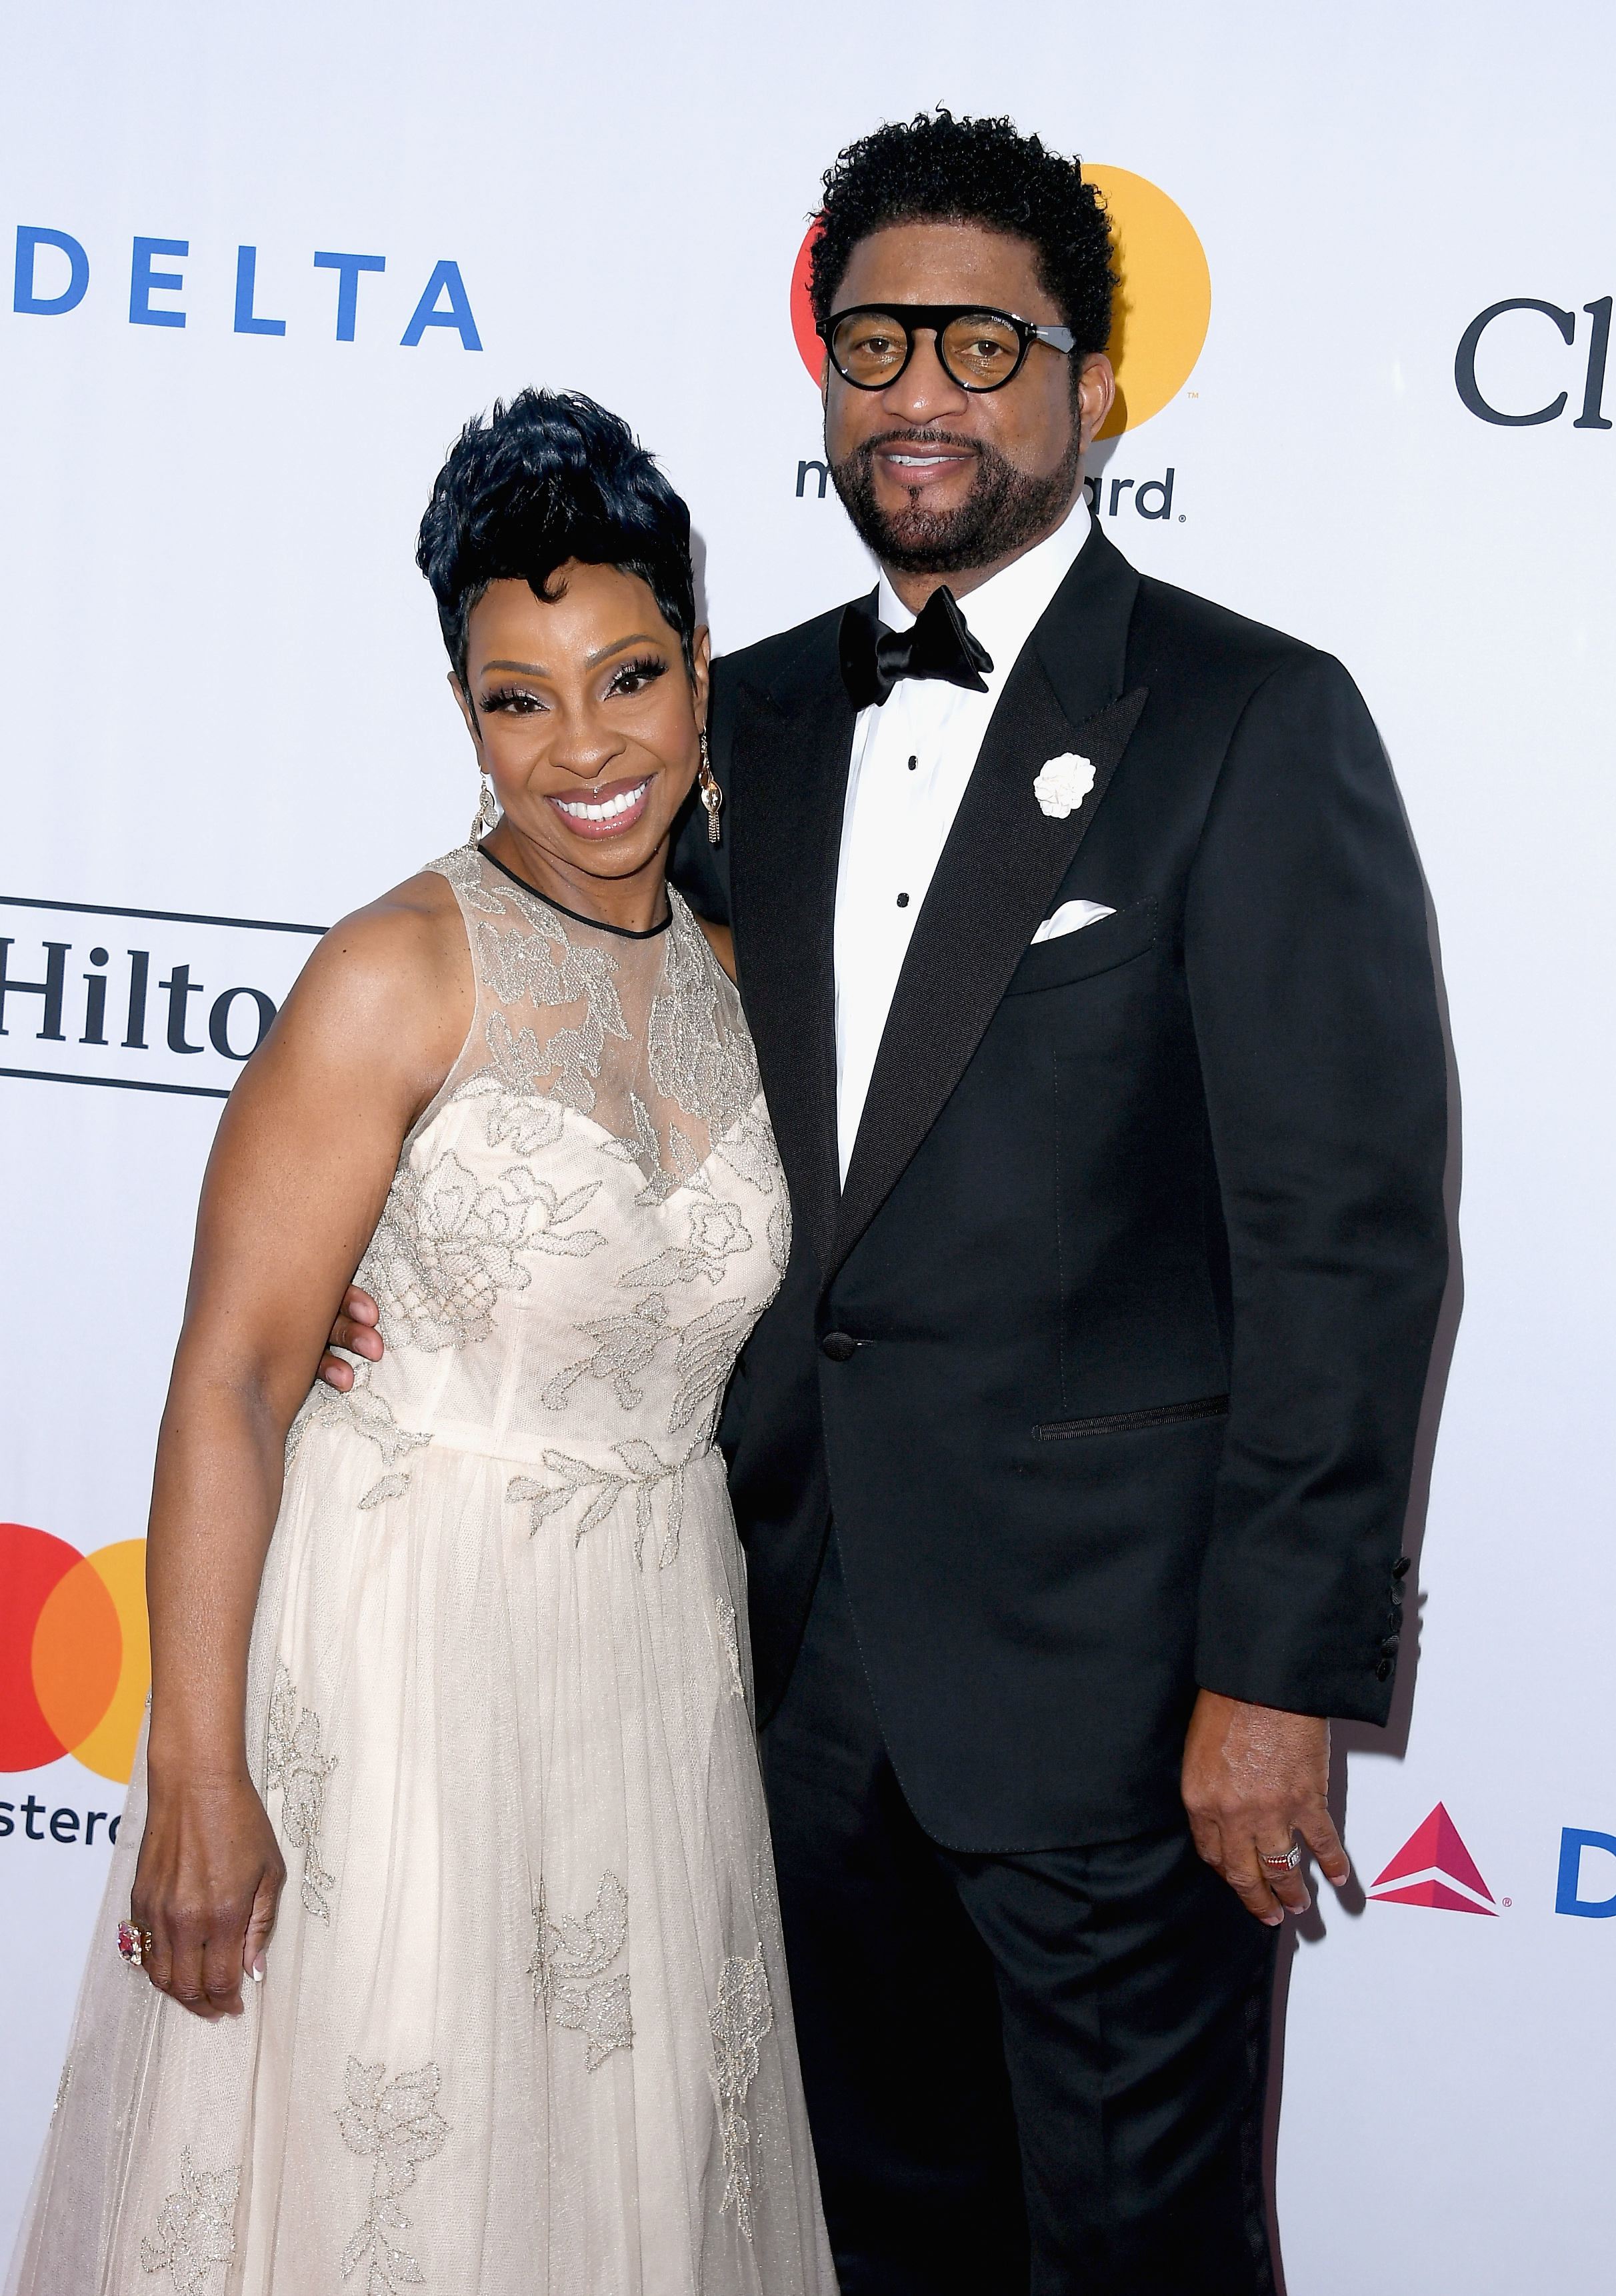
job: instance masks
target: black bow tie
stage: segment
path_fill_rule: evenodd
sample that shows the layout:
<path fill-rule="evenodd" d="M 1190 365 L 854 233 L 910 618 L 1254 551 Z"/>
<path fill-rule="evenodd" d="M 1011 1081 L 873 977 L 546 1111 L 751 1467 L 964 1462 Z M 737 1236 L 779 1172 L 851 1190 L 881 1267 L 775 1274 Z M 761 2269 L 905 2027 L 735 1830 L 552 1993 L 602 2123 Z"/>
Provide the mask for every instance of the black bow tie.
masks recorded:
<path fill-rule="evenodd" d="M 855 710 L 884 703 L 898 682 L 905 678 L 939 679 L 979 693 L 988 691 L 981 673 L 993 668 L 992 658 L 972 635 L 950 591 L 945 586 L 935 591 L 909 630 L 897 633 L 881 622 L 870 601 L 859 601 L 845 607 L 840 628 L 839 647 L 841 672 Z"/>

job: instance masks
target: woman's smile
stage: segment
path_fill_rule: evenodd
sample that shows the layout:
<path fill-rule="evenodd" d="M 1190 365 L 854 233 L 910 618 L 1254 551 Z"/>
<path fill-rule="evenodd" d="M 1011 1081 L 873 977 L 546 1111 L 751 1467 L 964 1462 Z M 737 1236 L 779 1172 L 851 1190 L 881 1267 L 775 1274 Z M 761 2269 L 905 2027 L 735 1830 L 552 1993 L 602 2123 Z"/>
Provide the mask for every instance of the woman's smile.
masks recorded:
<path fill-rule="evenodd" d="M 574 799 L 551 793 L 548 802 L 565 817 L 573 833 L 596 839 L 619 835 L 636 824 L 643 814 L 654 776 L 649 775 L 634 780 L 604 784 Z"/>

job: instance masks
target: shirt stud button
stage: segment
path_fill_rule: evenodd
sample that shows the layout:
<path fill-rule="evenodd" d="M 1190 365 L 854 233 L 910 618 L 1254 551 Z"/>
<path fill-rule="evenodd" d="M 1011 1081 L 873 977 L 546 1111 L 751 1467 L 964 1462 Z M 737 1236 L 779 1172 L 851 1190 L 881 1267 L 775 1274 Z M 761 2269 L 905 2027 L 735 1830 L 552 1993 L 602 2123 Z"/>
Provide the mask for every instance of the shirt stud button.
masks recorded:
<path fill-rule="evenodd" d="M 906 892 L 900 892 L 897 897 L 897 906 L 900 908 L 906 908 L 909 904 L 909 895 Z"/>
<path fill-rule="evenodd" d="M 911 771 L 917 770 L 917 756 L 910 756 L 907 761 L 907 769 Z"/>

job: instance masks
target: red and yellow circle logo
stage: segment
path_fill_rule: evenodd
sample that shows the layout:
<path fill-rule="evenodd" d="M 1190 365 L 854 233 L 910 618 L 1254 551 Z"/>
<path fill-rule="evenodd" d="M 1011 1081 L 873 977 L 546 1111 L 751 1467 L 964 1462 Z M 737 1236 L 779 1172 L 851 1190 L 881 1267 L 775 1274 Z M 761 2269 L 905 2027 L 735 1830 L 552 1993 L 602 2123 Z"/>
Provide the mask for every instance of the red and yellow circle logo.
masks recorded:
<path fill-rule="evenodd" d="M 144 1540 L 117 1542 L 85 1555 L 66 1542 L 36 1528 L 0 1523 L 0 1583 L 5 1593 L 0 1613 L 0 1770 L 28 1770 L 55 1761 L 68 1752 L 101 1776 L 127 1782 L 151 1678 L 144 1595 Z"/>
<path fill-rule="evenodd" d="M 1109 352 L 1118 377 L 1117 399 L 1101 437 L 1136 428 L 1176 398 L 1195 366 L 1208 332 L 1211 306 L 1210 272 L 1199 237 L 1185 212 L 1154 183 L 1123 168 L 1085 164 L 1083 176 L 1102 193 L 1111 219 L 1114 269 L 1120 277 Z M 803 239 L 792 272 L 790 316 L 798 349 L 816 388 L 820 382 L 825 354 L 815 330 L 808 288 L 811 250 L 819 227 L 816 220 Z"/>

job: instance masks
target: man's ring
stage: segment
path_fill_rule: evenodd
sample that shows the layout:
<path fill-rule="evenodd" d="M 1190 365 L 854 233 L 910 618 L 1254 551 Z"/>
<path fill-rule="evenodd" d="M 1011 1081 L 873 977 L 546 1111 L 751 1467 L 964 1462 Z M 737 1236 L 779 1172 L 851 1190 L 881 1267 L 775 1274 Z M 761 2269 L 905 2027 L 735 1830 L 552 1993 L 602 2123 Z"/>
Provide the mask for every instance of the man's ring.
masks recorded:
<path fill-rule="evenodd" d="M 120 1922 L 118 1926 L 117 1947 L 119 1955 L 131 1968 L 140 1968 L 152 1950 L 153 1938 L 150 1930 L 142 1928 L 129 1922 Z"/>
<path fill-rule="evenodd" d="M 1259 1861 L 1267 1868 L 1277 1871 L 1294 1871 L 1301 1863 L 1302 1853 L 1300 1846 L 1293 1844 L 1287 1852 L 1274 1856 L 1259 1854 Z"/>

